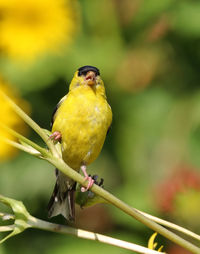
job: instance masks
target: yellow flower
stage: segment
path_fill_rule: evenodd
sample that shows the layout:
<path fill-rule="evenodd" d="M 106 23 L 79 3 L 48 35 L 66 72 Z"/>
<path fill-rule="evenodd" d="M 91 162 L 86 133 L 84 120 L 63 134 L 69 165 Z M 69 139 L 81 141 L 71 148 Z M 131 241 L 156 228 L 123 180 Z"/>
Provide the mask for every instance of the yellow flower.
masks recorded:
<path fill-rule="evenodd" d="M 157 232 L 155 232 L 149 239 L 148 244 L 148 248 L 152 250 L 156 250 L 157 245 L 158 245 L 155 241 L 156 235 L 157 237 Z M 163 247 L 164 246 L 160 246 L 158 250 L 156 251 L 161 252 L 163 248 Z"/>
<path fill-rule="evenodd" d="M 8 159 L 12 157 L 16 154 L 17 150 L 17 149 L 8 144 L 5 143 L 2 138 L 6 138 L 15 141 L 15 138 L 2 127 L 4 125 L 15 130 L 16 131 L 18 131 L 23 134 L 26 129 L 24 122 L 19 117 L 12 109 L 9 104 L 2 95 L 0 92 L 0 161 L 2 161 Z M 0 89 L 16 102 L 18 104 L 27 111 L 29 107 L 27 103 L 20 98 L 16 96 L 16 94 L 11 87 L 0 79 Z"/>
<path fill-rule="evenodd" d="M 64 0 L 0 0 L 0 50 L 9 56 L 18 59 L 28 59 L 33 58 L 44 52 L 58 50 L 63 45 L 69 43 L 73 36 L 76 26 L 73 4 L 76 1 Z"/>

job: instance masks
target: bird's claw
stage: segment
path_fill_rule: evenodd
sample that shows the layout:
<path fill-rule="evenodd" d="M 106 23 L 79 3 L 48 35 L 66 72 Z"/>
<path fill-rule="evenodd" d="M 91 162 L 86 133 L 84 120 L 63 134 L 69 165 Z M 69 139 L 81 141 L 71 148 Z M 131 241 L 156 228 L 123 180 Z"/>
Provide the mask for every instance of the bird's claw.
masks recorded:
<path fill-rule="evenodd" d="M 93 177 L 87 176 L 86 175 L 84 180 L 88 180 L 88 184 L 86 188 L 85 187 L 81 187 L 81 192 L 85 192 L 89 190 L 92 186 L 94 184 L 94 180 L 91 178 Z"/>
<path fill-rule="evenodd" d="M 81 169 L 85 177 L 84 180 L 88 180 L 88 184 L 86 188 L 84 187 L 81 188 L 81 192 L 85 192 L 89 190 L 91 188 L 95 181 L 92 177 L 87 174 L 86 170 L 86 166 L 84 164 L 83 166 L 82 164 Z"/>
<path fill-rule="evenodd" d="M 49 137 L 49 139 L 53 140 L 54 141 L 61 141 L 61 137 L 62 137 L 60 132 L 58 131 L 56 131 L 52 133 Z"/>

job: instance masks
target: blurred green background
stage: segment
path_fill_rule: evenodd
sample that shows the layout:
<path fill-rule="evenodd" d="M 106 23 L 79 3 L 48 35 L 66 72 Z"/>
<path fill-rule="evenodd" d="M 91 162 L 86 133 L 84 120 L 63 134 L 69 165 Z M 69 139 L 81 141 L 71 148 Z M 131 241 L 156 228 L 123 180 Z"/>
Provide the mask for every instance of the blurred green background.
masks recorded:
<path fill-rule="evenodd" d="M 76 69 L 84 65 L 93 65 L 99 68 L 106 87 L 108 100 L 113 110 L 113 123 L 102 152 L 98 159 L 89 168 L 89 172 L 103 178 L 105 188 L 133 207 L 167 219 L 200 233 L 200 159 L 199 155 L 200 141 L 200 2 L 193 0 L 176 1 L 172 0 L 109 0 L 94 1 L 36 0 L 14 0 L 8 3 L 4 0 L 0 0 L 0 13 L 4 14 L 0 20 L 1 27 L 0 36 L 0 87 L 6 87 L 10 94 L 14 93 L 18 101 L 22 101 L 32 118 L 44 128 L 50 129 L 49 124 L 54 107 L 62 96 L 67 93 L 69 84 Z M 53 189 L 55 179 L 53 166 L 23 153 L 16 154 L 12 151 L 2 157 L 0 167 L 0 194 L 22 200 L 32 215 L 47 220 L 47 204 Z M 11 239 L 0 247 L 0 254 L 46 253 L 50 254 L 79 253 L 130 253 L 128 251 L 85 240 L 81 240 L 71 236 L 66 236 L 34 230 L 30 230 Z M 76 227 L 86 229 L 145 245 L 153 232 L 120 211 L 108 205 L 99 205 L 83 210 L 77 207 Z M 160 238 L 168 253 L 187 253 Z M 26 135 L 40 144 L 39 138 L 30 130 L 26 130 Z M 67 223 L 61 216 L 50 220 L 55 222 Z M 24 124 L 8 122 L 13 129 Z M 5 115 L 1 113 L 1 119 L 4 123 Z M 0 104 L 4 108 L 3 100 Z M 5 151 L 1 143 L 1 150 Z"/>

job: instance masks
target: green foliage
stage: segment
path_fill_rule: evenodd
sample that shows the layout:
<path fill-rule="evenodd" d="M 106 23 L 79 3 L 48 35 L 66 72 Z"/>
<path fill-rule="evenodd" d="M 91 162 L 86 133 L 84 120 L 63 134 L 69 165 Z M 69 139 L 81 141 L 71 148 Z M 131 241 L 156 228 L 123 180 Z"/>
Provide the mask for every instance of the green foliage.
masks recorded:
<path fill-rule="evenodd" d="M 191 1 L 193 2 L 185 1 L 181 1 L 177 6 L 174 11 L 174 19 L 173 21 L 174 27 L 179 34 L 190 38 L 199 38 L 200 36 L 200 19 L 199 15 L 200 7 L 200 3 L 197 1 Z M 176 15 L 175 13 L 176 11 Z"/>

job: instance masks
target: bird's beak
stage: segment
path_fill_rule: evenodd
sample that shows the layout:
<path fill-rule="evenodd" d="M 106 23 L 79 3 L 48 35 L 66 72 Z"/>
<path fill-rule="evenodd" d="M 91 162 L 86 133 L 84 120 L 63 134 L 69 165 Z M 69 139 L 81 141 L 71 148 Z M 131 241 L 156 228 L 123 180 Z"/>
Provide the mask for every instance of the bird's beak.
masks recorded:
<path fill-rule="evenodd" d="M 94 86 L 96 83 L 96 76 L 95 72 L 91 71 L 90 71 L 86 74 L 85 79 L 86 83 L 87 81 L 87 85 L 92 86 Z"/>

